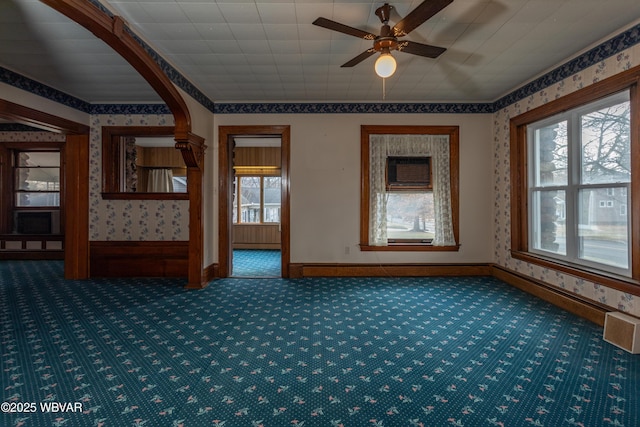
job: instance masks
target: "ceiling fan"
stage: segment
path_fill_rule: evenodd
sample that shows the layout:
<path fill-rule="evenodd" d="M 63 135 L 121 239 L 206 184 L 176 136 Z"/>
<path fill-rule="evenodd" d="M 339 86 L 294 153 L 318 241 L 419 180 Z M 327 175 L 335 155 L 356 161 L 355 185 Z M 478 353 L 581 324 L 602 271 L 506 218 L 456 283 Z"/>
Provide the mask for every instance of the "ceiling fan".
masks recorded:
<path fill-rule="evenodd" d="M 412 11 L 392 27 L 388 23 L 393 6 L 386 3 L 374 11 L 383 24 L 378 35 L 342 24 L 322 17 L 316 19 L 313 24 L 322 27 L 367 40 L 373 40 L 373 47 L 369 49 L 342 65 L 341 67 L 353 67 L 377 52 L 382 53 L 376 62 L 376 73 L 382 77 L 388 77 L 395 72 L 396 63 L 390 53 L 394 50 L 430 58 L 436 58 L 444 52 L 445 48 L 404 40 L 399 40 L 450 4 L 454 0 L 425 0 Z"/>

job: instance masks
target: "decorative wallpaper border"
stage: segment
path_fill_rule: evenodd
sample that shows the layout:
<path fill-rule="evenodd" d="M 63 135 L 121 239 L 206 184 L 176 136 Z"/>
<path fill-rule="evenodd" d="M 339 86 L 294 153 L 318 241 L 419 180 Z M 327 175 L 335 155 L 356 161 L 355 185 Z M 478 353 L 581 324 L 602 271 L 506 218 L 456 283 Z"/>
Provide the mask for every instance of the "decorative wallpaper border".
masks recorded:
<path fill-rule="evenodd" d="M 517 89 L 494 102 L 484 103 L 278 103 L 216 103 L 208 98 L 187 79 L 147 44 L 128 28 L 127 29 L 137 42 L 144 48 L 171 80 L 176 85 L 214 114 L 301 114 L 398 113 L 402 114 L 413 113 L 490 114 L 540 91 L 566 78 L 640 43 L 640 24 L 638 24 L 571 60 L 533 81 Z M 62 104 L 92 114 L 166 114 L 171 112 L 164 104 L 91 104 L 4 68 L 0 67 L 0 81 Z M 97 0 L 89 0 L 109 16 L 114 15 Z"/>
<path fill-rule="evenodd" d="M 46 85 L 0 66 L 0 82 L 4 83 L 31 93 L 67 106 L 83 112 L 88 112 L 91 104 Z"/>
<path fill-rule="evenodd" d="M 494 112 L 492 103 L 215 103 L 214 114 L 340 114 L 363 113 L 437 113 L 468 114 L 475 113 L 482 114 Z"/>
<path fill-rule="evenodd" d="M 528 84 L 517 89 L 494 103 L 494 112 L 506 107 L 530 96 L 588 68 L 633 46 L 640 43 L 640 23 L 624 32 L 589 50 L 583 54 L 567 62 L 546 74 Z"/>

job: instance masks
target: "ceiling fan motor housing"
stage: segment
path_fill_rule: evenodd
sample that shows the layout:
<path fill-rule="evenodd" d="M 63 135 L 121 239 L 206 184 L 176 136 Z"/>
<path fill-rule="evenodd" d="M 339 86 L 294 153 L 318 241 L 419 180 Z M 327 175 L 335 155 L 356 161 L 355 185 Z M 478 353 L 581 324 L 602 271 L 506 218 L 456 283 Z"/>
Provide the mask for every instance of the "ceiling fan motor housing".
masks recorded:
<path fill-rule="evenodd" d="M 398 41 L 398 38 L 406 36 L 412 31 L 455 0 L 423 0 L 419 5 L 392 27 L 388 24 L 393 7 L 387 3 L 377 8 L 375 13 L 383 24 L 379 35 L 362 30 L 322 17 L 316 19 L 313 24 L 338 32 L 363 39 L 373 41 L 373 47 L 368 49 L 344 64 L 340 67 L 353 67 L 378 52 L 384 55 L 388 54 L 393 50 L 430 58 L 436 58 L 447 50 L 444 48 L 406 40 Z"/>
<path fill-rule="evenodd" d="M 378 36 L 374 41 L 374 50 L 380 52 L 385 51 L 396 50 L 398 46 L 398 42 L 396 37 L 389 35 L 383 35 L 386 33 L 383 31 L 381 36 Z M 382 28 L 386 27 L 390 31 L 389 27 L 390 26 L 386 25 Z"/>

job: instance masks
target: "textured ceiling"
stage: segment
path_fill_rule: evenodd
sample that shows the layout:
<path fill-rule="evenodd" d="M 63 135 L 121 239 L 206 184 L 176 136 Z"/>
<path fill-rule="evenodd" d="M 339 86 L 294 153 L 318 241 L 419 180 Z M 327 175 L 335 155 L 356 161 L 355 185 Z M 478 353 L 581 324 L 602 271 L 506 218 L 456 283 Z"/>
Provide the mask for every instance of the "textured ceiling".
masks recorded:
<path fill-rule="evenodd" d="M 134 32 L 213 102 L 369 102 L 383 100 L 383 82 L 373 71 L 374 56 L 352 68 L 340 68 L 343 64 L 372 46 L 370 42 L 311 25 L 318 16 L 377 34 L 381 24 L 374 11 L 382 2 L 359 0 L 255 0 L 233 1 L 192 0 L 112 0 L 101 4 L 113 14 L 122 16 Z M 408 35 L 407 40 L 444 47 L 448 50 L 435 60 L 395 51 L 399 69 L 385 84 L 386 102 L 491 102 L 606 38 L 639 22 L 640 0 L 455 0 L 451 4 Z M 159 98 L 128 64 L 85 29 L 36 0 L 0 0 L 0 66 L 91 103 L 136 103 L 159 102 Z M 399 0 L 391 3 L 394 7 L 391 24 L 414 9 L 421 1 Z"/>

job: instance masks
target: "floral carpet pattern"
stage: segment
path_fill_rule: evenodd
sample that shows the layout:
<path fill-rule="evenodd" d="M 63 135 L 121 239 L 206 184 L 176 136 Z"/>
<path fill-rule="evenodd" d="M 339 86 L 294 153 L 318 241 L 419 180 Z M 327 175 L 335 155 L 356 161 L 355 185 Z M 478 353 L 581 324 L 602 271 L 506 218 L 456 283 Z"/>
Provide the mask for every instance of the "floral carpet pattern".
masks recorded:
<path fill-rule="evenodd" d="M 0 377 L 2 386 L 0 426 L 223 426 L 227 427 L 346 426 L 629 426 L 638 426 L 640 387 L 640 359 L 603 341 L 601 328 L 489 277 L 435 278 L 229 279 L 214 281 L 204 291 L 186 291 L 180 279 L 64 280 L 61 262 L 0 262 Z"/>

